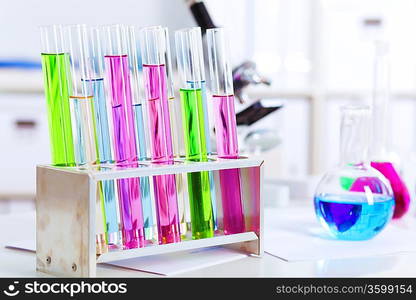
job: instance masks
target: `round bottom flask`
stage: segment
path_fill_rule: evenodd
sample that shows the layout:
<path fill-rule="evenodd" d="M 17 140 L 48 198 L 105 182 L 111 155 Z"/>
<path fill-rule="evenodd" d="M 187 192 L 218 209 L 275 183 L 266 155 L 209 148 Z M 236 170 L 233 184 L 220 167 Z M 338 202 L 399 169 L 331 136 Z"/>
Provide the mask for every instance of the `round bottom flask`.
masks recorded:
<path fill-rule="evenodd" d="M 347 106 L 342 108 L 341 139 L 341 160 L 338 168 L 327 173 L 322 179 L 317 188 L 314 199 L 315 211 L 319 221 L 328 233 L 335 238 L 343 240 L 365 240 L 370 239 L 382 231 L 391 219 L 393 214 L 395 204 L 390 184 L 380 172 L 365 163 L 369 144 L 370 112 L 368 106 Z"/>

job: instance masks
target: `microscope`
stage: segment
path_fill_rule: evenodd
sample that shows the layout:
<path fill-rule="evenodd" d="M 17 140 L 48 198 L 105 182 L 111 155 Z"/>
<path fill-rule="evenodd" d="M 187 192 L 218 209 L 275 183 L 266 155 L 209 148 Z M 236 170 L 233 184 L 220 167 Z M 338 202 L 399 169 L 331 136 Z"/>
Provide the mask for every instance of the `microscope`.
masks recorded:
<path fill-rule="evenodd" d="M 261 84 L 271 86 L 270 80 L 260 74 L 257 69 L 255 62 L 249 61 L 245 61 L 232 70 L 234 94 L 239 103 L 248 106 L 236 114 L 239 138 L 240 149 L 242 153 L 258 154 L 273 149 L 281 143 L 276 128 L 271 129 L 259 128 L 255 129 L 250 126 L 270 114 L 282 108 L 283 104 L 279 101 L 274 99 L 262 99 L 252 100 L 245 92 L 247 87 Z M 187 0 L 189 7 L 196 22 L 201 29 L 203 36 L 207 29 L 216 27 L 203 1 Z"/>

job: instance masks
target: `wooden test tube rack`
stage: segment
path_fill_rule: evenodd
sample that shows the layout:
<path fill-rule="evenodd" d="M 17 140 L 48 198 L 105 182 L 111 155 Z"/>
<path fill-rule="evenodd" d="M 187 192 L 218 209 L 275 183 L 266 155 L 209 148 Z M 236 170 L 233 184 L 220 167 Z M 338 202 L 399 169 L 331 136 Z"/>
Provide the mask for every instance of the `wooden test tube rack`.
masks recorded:
<path fill-rule="evenodd" d="M 116 165 L 106 165 L 106 171 L 100 171 L 99 167 L 91 169 L 85 169 L 73 167 L 56 167 L 48 165 L 37 165 L 36 218 L 37 223 L 36 228 L 36 266 L 38 271 L 57 276 L 86 277 L 96 277 L 96 264 L 143 256 L 153 255 L 221 245 L 239 249 L 253 255 L 261 256 L 263 252 L 262 242 L 263 238 L 263 206 L 262 201 L 263 161 L 258 159 L 241 158 L 237 159 L 220 159 L 214 157 L 208 162 L 193 162 L 179 161 L 173 165 L 165 166 L 143 162 L 139 168 L 118 169 Z M 161 245 L 151 245 L 141 248 L 124 250 L 120 249 L 110 251 L 100 255 L 96 255 L 96 207 L 98 182 L 102 180 L 111 180 L 125 178 L 187 173 L 200 171 L 213 171 L 216 183 L 217 217 L 219 233 L 211 238 L 195 240 L 186 240 L 176 243 Z M 221 234 L 222 218 L 221 198 L 218 170 L 241 169 L 242 198 L 245 217 L 246 232 L 228 235 Z"/>

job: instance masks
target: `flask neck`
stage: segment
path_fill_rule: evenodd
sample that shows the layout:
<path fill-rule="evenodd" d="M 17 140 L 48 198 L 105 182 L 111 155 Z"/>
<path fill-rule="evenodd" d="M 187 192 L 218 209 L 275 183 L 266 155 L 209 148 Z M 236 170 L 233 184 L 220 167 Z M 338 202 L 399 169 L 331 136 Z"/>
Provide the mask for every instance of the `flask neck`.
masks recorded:
<path fill-rule="evenodd" d="M 383 41 L 375 41 L 375 48 L 374 71 L 372 110 L 373 115 L 372 130 L 372 138 L 370 150 L 370 156 L 371 160 L 379 160 L 386 159 L 387 154 L 388 142 L 390 135 L 389 128 L 390 120 L 389 115 L 390 81 L 390 64 L 388 52 L 388 44 Z"/>
<path fill-rule="evenodd" d="M 370 110 L 368 106 L 344 106 L 341 110 L 342 117 L 341 121 L 340 144 L 340 162 L 341 166 L 352 165 L 359 165 L 367 162 L 367 157 L 370 140 Z"/>

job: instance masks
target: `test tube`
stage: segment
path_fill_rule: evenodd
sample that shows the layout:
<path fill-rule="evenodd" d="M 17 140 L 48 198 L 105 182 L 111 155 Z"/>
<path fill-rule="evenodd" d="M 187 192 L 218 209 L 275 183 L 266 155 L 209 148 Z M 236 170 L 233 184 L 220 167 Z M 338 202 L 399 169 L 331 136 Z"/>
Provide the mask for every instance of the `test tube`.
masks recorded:
<path fill-rule="evenodd" d="M 98 150 L 96 141 L 97 137 L 95 119 L 95 114 L 92 85 L 90 81 L 83 80 L 90 77 L 87 58 L 89 54 L 87 29 L 85 25 L 74 25 L 64 27 L 64 41 L 69 51 L 70 61 L 71 87 L 69 94 L 70 106 L 72 118 L 74 140 L 76 165 L 91 169 L 98 159 Z M 97 254 L 107 253 L 106 224 L 102 194 L 101 191 L 101 185 L 99 184 L 97 189 L 96 206 L 96 244 Z"/>
<path fill-rule="evenodd" d="M 180 83 L 180 89 L 184 137 L 186 153 L 186 159 L 190 161 L 203 162 L 208 162 L 206 144 L 205 117 L 202 94 L 202 78 L 200 66 L 200 48 L 198 43 L 200 40 L 200 31 L 192 29 L 183 29 L 175 33 L 176 50 Z M 214 236 L 214 227 L 209 174 L 206 170 L 202 172 L 193 172 L 187 174 L 192 229 L 192 239 L 198 239 Z"/>
<path fill-rule="evenodd" d="M 141 77 L 139 74 L 139 64 L 137 51 L 138 47 L 136 36 L 135 27 L 133 26 L 127 26 L 128 36 L 128 53 L 130 68 L 130 75 L 133 100 L 133 110 L 135 118 L 136 138 L 138 153 L 138 160 L 143 161 L 148 159 L 147 150 L 147 141 L 144 118 L 144 112 L 142 103 L 142 99 L 144 96 L 140 85 L 141 81 Z M 141 196 L 143 211 L 143 219 L 146 239 L 151 240 L 156 239 L 157 235 L 153 220 L 152 200 L 150 186 L 149 177 L 141 177 L 140 182 Z"/>
<path fill-rule="evenodd" d="M 91 82 L 83 80 L 90 77 L 87 58 L 89 53 L 88 46 L 88 39 L 87 30 L 85 25 L 72 25 L 64 27 L 64 38 L 69 52 L 70 62 L 70 73 L 71 87 L 69 91 L 69 99 L 72 117 L 76 164 L 91 166 L 97 162 L 98 158 L 98 151 L 96 141 L 96 130 L 94 114 L 93 92 Z"/>
<path fill-rule="evenodd" d="M 75 166 L 75 157 L 72 132 L 72 128 L 69 101 L 70 80 L 69 59 L 69 54 L 64 44 L 63 29 L 62 25 L 40 26 L 42 51 L 41 55 L 44 83 L 44 87 L 47 105 L 47 109 L 51 151 L 51 160 L 53 165 L 58 166 Z"/>
<path fill-rule="evenodd" d="M 206 84 L 205 73 L 205 67 L 204 58 L 201 29 L 200 27 L 195 27 L 193 30 L 197 32 L 196 35 L 198 39 L 200 64 L 201 74 L 201 86 L 202 96 L 204 111 L 205 129 L 206 145 L 208 155 L 212 155 L 212 150 L 210 130 L 210 125 L 208 112 Z M 213 171 L 210 171 L 209 174 L 211 193 L 211 198 L 213 211 L 214 225 L 214 230 L 217 230 L 217 213 L 216 196 L 216 192 L 215 184 L 214 175 Z"/>
<path fill-rule="evenodd" d="M 98 27 L 91 27 L 89 30 L 89 45 L 88 66 L 90 70 L 88 78 L 82 78 L 92 85 L 95 113 L 96 132 L 97 136 L 98 154 L 98 162 L 101 164 L 111 163 L 113 159 L 111 148 L 111 143 L 108 112 L 104 83 L 104 60 L 100 30 Z M 121 235 L 117 210 L 118 204 L 114 180 L 103 180 L 101 183 L 101 190 L 104 201 L 104 206 L 106 219 L 107 239 L 109 247 L 116 249 L 121 242 Z M 105 171 L 107 168 L 100 168 L 101 171 Z"/>
<path fill-rule="evenodd" d="M 207 154 L 212 156 L 212 148 L 210 134 L 210 126 L 208 113 L 207 96 L 206 86 L 205 71 L 204 57 L 202 40 L 201 27 L 193 27 L 188 29 L 191 33 L 196 42 L 195 42 L 198 48 L 199 65 L 201 77 L 200 83 L 202 96 L 202 101 L 204 116 L 205 126 L 204 124 L 205 133 Z M 211 194 L 211 199 L 213 212 L 214 224 L 214 230 L 218 229 L 217 228 L 217 213 L 215 185 L 214 174 L 211 170 L 209 174 Z M 189 86 L 192 87 L 194 82 L 188 81 Z"/>
<path fill-rule="evenodd" d="M 167 84 L 168 94 L 169 115 L 170 115 L 171 132 L 173 145 L 173 154 L 175 159 L 181 159 L 184 152 L 184 139 L 182 123 L 177 119 L 180 119 L 180 108 L 178 112 L 177 103 L 175 97 L 173 75 L 173 70 L 171 62 L 169 35 L 168 27 L 163 27 L 164 32 L 167 44 L 167 48 L 165 57 L 166 65 Z M 176 175 L 176 179 L 178 203 L 178 209 L 181 235 L 185 237 L 187 233 L 191 228 L 191 223 L 189 205 L 189 201 L 187 185 L 187 175 L 183 173 Z"/>
<path fill-rule="evenodd" d="M 150 132 L 151 150 L 151 158 L 154 163 L 169 164 L 173 164 L 173 149 L 170 124 L 170 118 L 168 102 L 166 69 L 167 41 L 165 33 L 162 27 L 158 26 L 142 28 L 140 32 L 140 39 L 143 67 L 143 77 L 148 110 L 148 119 Z M 158 225 L 158 238 L 160 244 L 177 242 L 181 240 L 179 224 L 175 175 L 161 175 L 153 177 L 154 181 L 154 188 L 156 203 L 156 209 Z"/>
<path fill-rule="evenodd" d="M 133 107 L 132 106 L 132 95 L 128 57 L 126 28 L 121 25 L 103 26 L 104 44 L 105 80 L 108 88 L 108 99 L 111 103 L 113 120 L 113 143 L 115 160 L 119 168 L 137 167 L 137 153 L 135 131 Z M 120 213 L 120 217 L 122 225 L 123 244 L 125 248 L 132 248 L 143 247 L 145 240 L 139 178 L 117 179 Z"/>
<path fill-rule="evenodd" d="M 232 71 L 229 60 L 228 47 L 226 43 L 225 33 L 223 28 L 207 29 L 207 42 L 211 84 L 211 89 L 213 94 L 212 99 L 214 107 L 215 126 L 216 132 L 217 152 L 219 158 L 228 159 L 238 158 L 238 148 L 233 86 L 232 77 Z M 224 234 L 230 234 L 245 232 L 245 226 L 241 192 L 240 169 L 229 169 L 219 171 L 223 212 L 223 218 Z"/>

